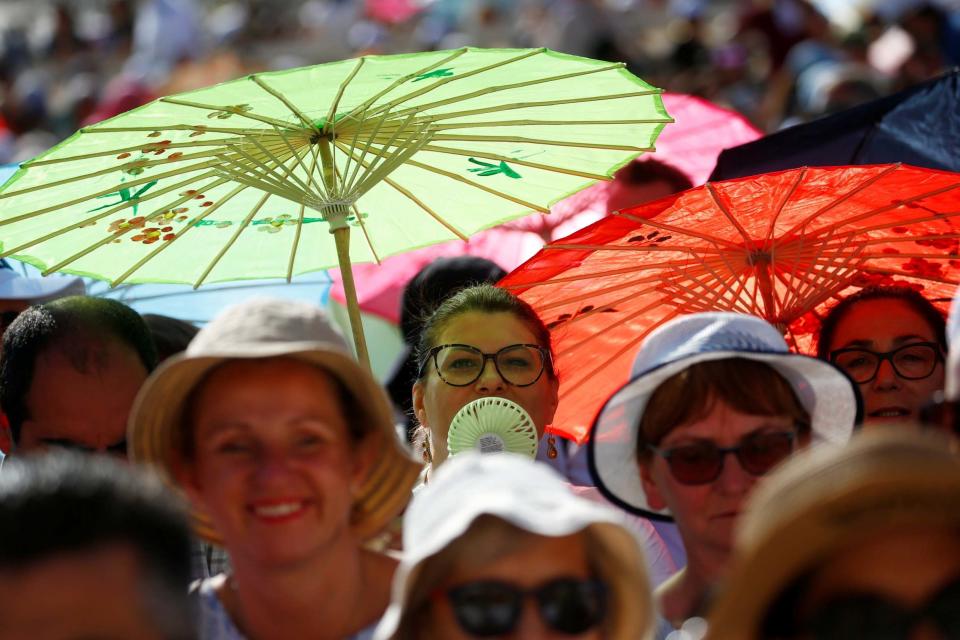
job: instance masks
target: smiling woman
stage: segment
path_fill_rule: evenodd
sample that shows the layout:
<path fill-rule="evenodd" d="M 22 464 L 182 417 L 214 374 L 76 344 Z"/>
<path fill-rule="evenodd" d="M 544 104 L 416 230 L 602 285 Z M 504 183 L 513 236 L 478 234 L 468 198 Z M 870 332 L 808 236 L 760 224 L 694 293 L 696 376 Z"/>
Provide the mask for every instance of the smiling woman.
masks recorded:
<path fill-rule="evenodd" d="M 205 640 L 284 637 L 297 638 L 365 638 L 387 606 L 395 560 L 365 547 L 366 542 L 384 530 L 405 504 L 418 471 L 393 429 L 389 401 L 370 374 L 349 355 L 345 344 L 321 310 L 305 303 L 261 298 L 229 309 L 202 329 L 183 355 L 173 357 L 143 386 L 130 421 L 133 458 L 158 465 L 165 476 L 191 498 L 198 534 L 225 546 L 231 557 L 232 572 L 200 583 L 200 636 Z"/>

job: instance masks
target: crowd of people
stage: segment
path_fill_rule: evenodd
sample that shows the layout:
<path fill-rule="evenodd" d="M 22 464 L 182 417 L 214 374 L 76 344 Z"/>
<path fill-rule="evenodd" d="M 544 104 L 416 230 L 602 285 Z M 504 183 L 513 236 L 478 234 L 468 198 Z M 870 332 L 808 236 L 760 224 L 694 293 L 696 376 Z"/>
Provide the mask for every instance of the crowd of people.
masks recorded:
<path fill-rule="evenodd" d="M 559 402 L 550 333 L 529 304 L 482 278 L 488 271 L 475 264 L 476 281 L 438 296 L 419 325 L 411 397 L 412 433 L 384 389 L 355 357 L 325 311 L 307 302 L 259 298 L 227 308 L 194 335 L 152 322 L 115 300 L 75 295 L 39 302 L 26 296 L 3 334 L 0 398 L 9 431 L 0 494 L 0 638 L 98 637 L 182 639 L 567 637 L 590 638 L 956 638 L 960 557 L 960 436 L 955 415 L 960 364 L 947 345 L 960 338 L 960 303 L 949 321 L 915 290 L 889 286 L 864 289 L 832 306 L 824 321 L 817 358 L 790 352 L 777 328 L 758 317 L 722 311 L 684 314 L 653 330 L 637 351 L 630 380 L 606 400 L 583 451 L 587 472 L 574 470 L 578 458 L 546 431 Z M 489 397 L 516 404 L 528 416 L 541 447 L 528 455 L 452 450 L 449 431 L 464 406 Z M 29 295 L 69 294 L 70 278 Z M 157 341 L 176 352 L 159 364 Z"/>
<path fill-rule="evenodd" d="M 162 96 L 210 85 L 256 71 L 289 68 L 368 54 L 450 49 L 466 45 L 482 47 L 545 47 L 594 58 L 627 62 L 629 69 L 652 84 L 671 92 L 697 95 L 740 112 L 766 131 L 837 110 L 924 81 L 960 62 L 960 10 L 953 0 L 480 0 L 291 0 L 278 4 L 269 0 L 116 0 L 81 3 L 8 0 L 0 5 L 0 164 L 27 160 L 82 127 Z"/>
<path fill-rule="evenodd" d="M 385 386 L 359 361 L 325 309 L 306 302 L 258 297 L 224 309 L 202 328 L 166 316 L 143 316 L 118 300 L 85 295 L 79 277 L 24 278 L 0 260 L 0 639 L 261 640 L 276 639 L 545 638 L 696 640 L 880 638 L 960 639 L 960 295 L 947 316 L 913 287 L 873 284 L 830 304 L 822 316 L 814 356 L 792 352 L 778 328 L 757 316 L 727 312 L 680 313 L 649 332 L 636 349 L 629 377 L 606 398 L 582 447 L 549 429 L 562 399 L 551 330 L 528 302 L 495 284 L 506 272 L 486 259 L 441 259 L 423 269 L 406 287 L 400 321 L 406 350 Z M 622 59 L 653 84 L 735 106 L 769 130 L 929 77 L 960 57 L 960 12 L 942 2 L 868 3 L 843 32 L 823 2 L 601 0 L 292 2 L 145 0 L 50 6 L 49 20 L 32 24 L 22 3 L 0 6 L 0 163 L 27 159 L 81 126 L 163 95 L 260 68 L 292 66 L 364 53 L 461 46 L 545 46 L 599 58 Z"/>

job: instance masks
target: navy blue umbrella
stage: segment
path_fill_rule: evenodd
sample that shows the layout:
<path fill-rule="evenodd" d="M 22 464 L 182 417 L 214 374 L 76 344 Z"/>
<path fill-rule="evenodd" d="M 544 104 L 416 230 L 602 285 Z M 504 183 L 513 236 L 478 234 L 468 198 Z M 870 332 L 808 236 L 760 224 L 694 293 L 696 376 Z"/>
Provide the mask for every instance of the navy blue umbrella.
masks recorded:
<path fill-rule="evenodd" d="M 933 80 L 913 86 L 899 92 L 813 121 L 788 128 L 755 141 L 725 150 L 720 155 L 710 180 L 716 181 L 806 166 L 864 165 L 900 162 L 921 167 L 955 171 L 960 171 L 960 70 L 954 70 Z"/>

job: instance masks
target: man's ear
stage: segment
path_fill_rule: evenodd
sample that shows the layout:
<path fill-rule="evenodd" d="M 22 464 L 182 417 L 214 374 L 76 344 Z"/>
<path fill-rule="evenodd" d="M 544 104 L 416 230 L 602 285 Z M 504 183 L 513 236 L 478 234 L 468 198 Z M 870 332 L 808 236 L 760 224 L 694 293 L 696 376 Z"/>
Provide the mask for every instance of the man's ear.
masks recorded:
<path fill-rule="evenodd" d="M 0 410 L 0 451 L 6 456 L 10 455 L 13 450 L 13 444 L 12 433 L 7 415 Z"/>
<path fill-rule="evenodd" d="M 653 474 L 652 465 L 652 459 L 645 461 L 641 461 L 639 465 L 642 486 L 649 505 L 652 509 L 658 511 L 667 508 L 667 504 L 657 484 Z"/>

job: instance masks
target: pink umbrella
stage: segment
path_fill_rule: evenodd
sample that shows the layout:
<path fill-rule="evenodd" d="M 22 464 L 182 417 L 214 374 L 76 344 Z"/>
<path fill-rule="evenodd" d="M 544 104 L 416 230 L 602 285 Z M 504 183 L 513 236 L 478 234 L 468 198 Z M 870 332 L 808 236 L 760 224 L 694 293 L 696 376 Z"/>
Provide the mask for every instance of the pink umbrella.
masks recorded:
<path fill-rule="evenodd" d="M 611 183 L 602 181 L 556 204 L 549 215 L 533 214 L 474 235 L 466 242 L 456 240 L 387 258 L 380 264 L 355 264 L 353 268 L 359 305 L 362 311 L 377 315 L 395 323 L 399 322 L 400 299 L 406 283 L 422 268 L 436 258 L 459 255 L 472 255 L 488 258 L 509 272 L 526 261 L 548 241 L 568 235 L 603 217 L 608 213 L 606 205 Z M 655 158 L 675 167 L 688 176 L 694 185 L 700 185 L 708 178 L 722 149 L 745 143 L 761 137 L 762 133 L 741 115 L 694 96 L 678 94 L 663 94 L 664 104 L 676 122 L 667 126 L 658 138 Z M 338 269 L 329 271 L 333 284 L 330 295 L 336 301 L 346 303 Z"/>

